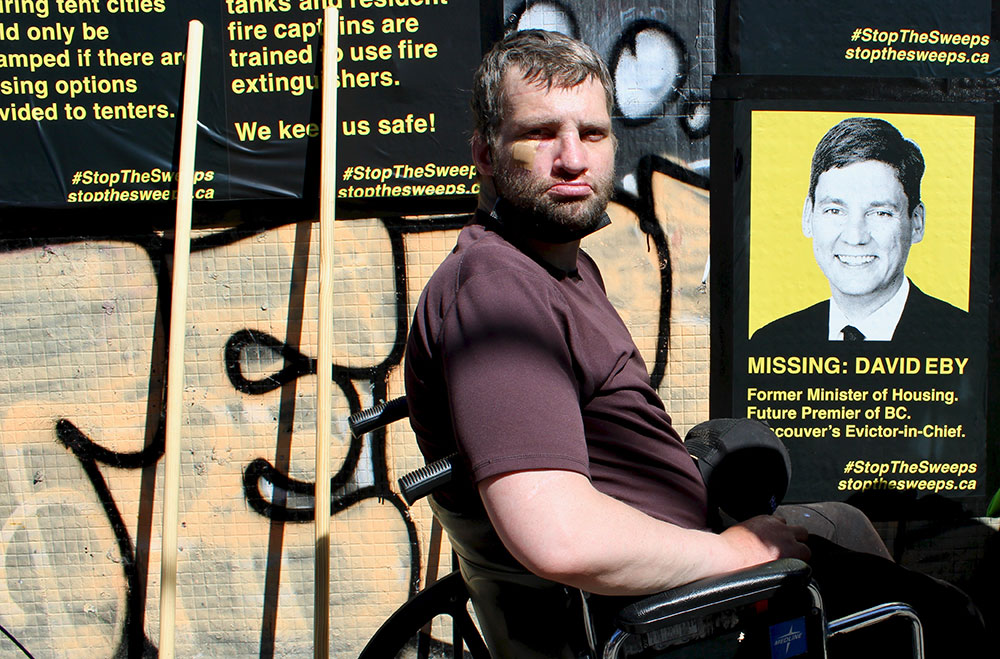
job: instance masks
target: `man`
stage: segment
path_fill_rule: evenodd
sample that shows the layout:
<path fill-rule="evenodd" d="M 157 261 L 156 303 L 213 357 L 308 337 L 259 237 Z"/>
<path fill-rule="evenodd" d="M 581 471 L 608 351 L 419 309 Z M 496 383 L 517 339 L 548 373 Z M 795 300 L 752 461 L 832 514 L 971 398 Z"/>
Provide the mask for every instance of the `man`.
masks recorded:
<path fill-rule="evenodd" d="M 813 156 L 808 195 L 802 209 L 802 232 L 812 240 L 815 260 L 830 283 L 831 298 L 773 322 L 757 331 L 753 337 L 780 346 L 796 340 L 814 342 L 824 337 L 830 341 L 923 341 L 927 346 L 967 332 L 968 313 L 922 292 L 903 274 L 910 248 L 924 238 L 926 210 L 920 196 L 920 184 L 925 165 L 919 147 L 886 121 L 868 116 L 844 119 L 826 133 L 817 146 Z"/>
<path fill-rule="evenodd" d="M 472 105 L 477 121 L 471 149 L 483 183 L 476 216 L 428 284 L 417 305 L 406 353 L 405 377 L 412 424 L 425 457 L 432 461 L 458 449 L 466 477 L 435 499 L 446 528 L 452 515 L 473 517 L 484 508 L 502 544 L 519 563 L 539 577 L 601 595 L 642 595 L 784 556 L 809 558 L 805 529 L 772 516 L 757 517 L 716 534 L 707 530 L 705 487 L 650 382 L 646 369 L 629 333 L 608 300 L 597 266 L 580 248 L 580 239 L 608 222 L 605 209 L 611 192 L 615 143 L 611 128 L 612 86 L 603 61 L 586 45 L 553 32 L 525 31 L 504 39 L 486 56 L 477 74 Z M 462 566 L 476 606 L 514 610 L 531 602 L 499 604 L 476 594 L 480 581 L 465 562 Z M 527 656 L 525 649 L 498 647 L 508 634 L 492 632 L 492 621 L 483 629 L 495 655 Z M 461 553 L 473 542 L 451 534 Z"/>

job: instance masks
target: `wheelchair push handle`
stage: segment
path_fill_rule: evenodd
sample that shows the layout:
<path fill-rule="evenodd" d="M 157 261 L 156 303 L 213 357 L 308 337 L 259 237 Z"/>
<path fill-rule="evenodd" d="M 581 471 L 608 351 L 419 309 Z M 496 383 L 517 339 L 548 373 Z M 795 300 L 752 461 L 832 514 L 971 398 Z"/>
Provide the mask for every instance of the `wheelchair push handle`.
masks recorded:
<path fill-rule="evenodd" d="M 453 463 L 459 454 L 454 453 L 406 474 L 397 480 L 402 495 L 408 505 L 412 505 L 417 501 L 452 479 Z M 353 437 L 357 438 L 367 433 L 407 417 L 408 409 L 406 398 L 402 396 L 360 411 L 350 416 L 348 422 Z"/>
<path fill-rule="evenodd" d="M 406 474 L 397 481 L 401 494 L 408 505 L 412 506 L 416 501 L 432 492 L 441 486 L 451 481 L 453 473 L 453 461 L 459 457 L 457 452 L 428 464 L 421 468 Z"/>
<path fill-rule="evenodd" d="M 404 418 L 408 416 L 408 410 L 406 398 L 402 396 L 377 405 L 371 408 L 365 409 L 350 416 L 348 422 L 353 437 L 357 438 L 366 433 Z"/>

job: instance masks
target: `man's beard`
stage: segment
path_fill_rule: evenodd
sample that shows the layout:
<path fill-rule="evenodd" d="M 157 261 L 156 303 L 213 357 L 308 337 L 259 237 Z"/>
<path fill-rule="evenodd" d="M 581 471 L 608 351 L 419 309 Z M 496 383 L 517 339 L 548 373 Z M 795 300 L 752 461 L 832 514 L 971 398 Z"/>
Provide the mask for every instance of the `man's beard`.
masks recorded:
<path fill-rule="evenodd" d="M 500 216 L 504 224 L 525 236 L 548 243 L 559 244 L 577 240 L 597 230 L 603 225 L 607 205 L 613 190 L 612 175 L 593 181 L 593 194 L 584 199 L 556 200 L 545 194 L 552 181 L 534 179 L 528 171 L 517 169 L 509 162 L 503 162 L 495 158 L 494 185 L 501 199 L 511 211 Z"/>

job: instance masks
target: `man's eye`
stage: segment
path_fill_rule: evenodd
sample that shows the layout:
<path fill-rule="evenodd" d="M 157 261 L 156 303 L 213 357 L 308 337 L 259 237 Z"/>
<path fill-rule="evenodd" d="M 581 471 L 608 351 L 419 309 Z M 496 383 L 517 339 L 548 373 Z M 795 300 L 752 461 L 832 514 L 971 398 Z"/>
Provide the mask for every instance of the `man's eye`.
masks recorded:
<path fill-rule="evenodd" d="M 838 216 L 843 214 L 843 210 L 839 208 L 835 207 L 831 207 L 823 209 L 822 213 L 826 215 L 831 215 Z"/>
<path fill-rule="evenodd" d="M 894 217 L 894 213 L 890 210 L 874 210 L 873 215 L 880 218 L 890 218 Z"/>

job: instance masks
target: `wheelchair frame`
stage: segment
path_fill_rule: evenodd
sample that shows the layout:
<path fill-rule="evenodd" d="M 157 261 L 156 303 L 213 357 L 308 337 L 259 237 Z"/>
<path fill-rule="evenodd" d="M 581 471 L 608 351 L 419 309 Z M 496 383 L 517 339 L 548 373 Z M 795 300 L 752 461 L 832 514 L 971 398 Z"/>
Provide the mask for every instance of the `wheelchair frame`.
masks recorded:
<path fill-rule="evenodd" d="M 909 625 L 913 659 L 924 659 L 922 624 L 913 608 L 901 602 L 888 602 L 832 621 L 826 622 L 820 590 L 809 578 L 810 568 L 798 559 L 780 559 L 765 564 L 703 579 L 650 596 L 621 609 L 615 620 L 616 628 L 604 645 L 601 659 L 619 659 L 629 643 L 642 649 L 649 644 L 642 639 L 703 620 L 710 616 L 767 600 L 788 589 L 805 588 L 821 629 L 819 654 L 810 656 L 827 657 L 827 640 L 892 619 L 901 619 Z M 455 570 L 422 590 L 404 604 L 382 625 L 363 650 L 358 659 L 380 659 L 396 655 L 413 637 L 421 633 L 438 615 L 449 615 L 453 621 L 453 652 L 456 659 L 464 656 L 465 644 L 474 659 L 490 659 L 489 651 L 468 612 L 469 595 L 459 572 Z M 398 480 L 401 495 L 410 506 L 451 480 L 454 454 L 406 474 Z M 352 436 L 357 437 L 409 416 L 405 397 L 399 397 L 352 415 L 349 420 Z"/>

